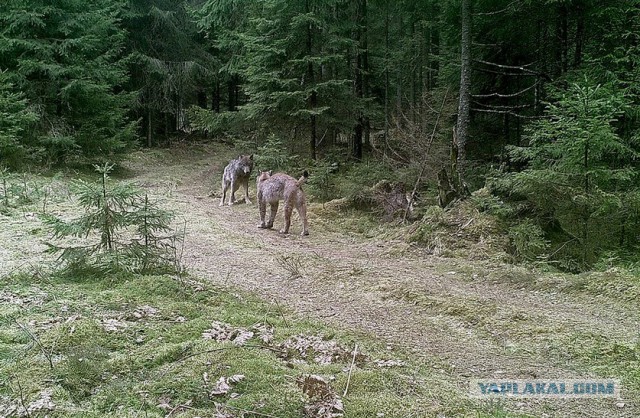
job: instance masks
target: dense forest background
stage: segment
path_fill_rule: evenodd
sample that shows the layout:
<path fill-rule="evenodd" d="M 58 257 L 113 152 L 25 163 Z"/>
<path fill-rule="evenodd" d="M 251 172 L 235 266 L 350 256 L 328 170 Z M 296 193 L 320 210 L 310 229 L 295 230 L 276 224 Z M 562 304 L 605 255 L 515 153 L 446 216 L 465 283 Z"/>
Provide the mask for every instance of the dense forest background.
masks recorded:
<path fill-rule="evenodd" d="M 115 161 L 137 147 L 168 146 L 175 138 L 221 139 L 235 143 L 241 151 L 255 151 L 268 168 L 313 167 L 319 197 L 333 197 L 338 179 L 353 176 L 371 183 L 390 175 L 425 193 L 438 189 L 459 197 L 483 187 L 489 192 L 474 198 L 478 208 L 501 217 L 516 256 L 529 261 L 544 259 L 572 272 L 612 261 L 636 263 L 640 231 L 640 192 L 638 182 L 640 141 L 640 0 L 543 0 L 424 0 L 420 1 L 338 0 L 65 0 L 5 0 L 0 15 L 0 165 L 11 169 Z"/>

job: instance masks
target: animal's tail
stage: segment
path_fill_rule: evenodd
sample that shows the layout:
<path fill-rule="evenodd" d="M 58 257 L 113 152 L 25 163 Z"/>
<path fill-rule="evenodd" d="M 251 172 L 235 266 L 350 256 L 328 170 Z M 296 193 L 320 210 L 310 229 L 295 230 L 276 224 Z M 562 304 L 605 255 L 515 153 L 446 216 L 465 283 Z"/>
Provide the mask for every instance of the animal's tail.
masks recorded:
<path fill-rule="evenodd" d="M 309 176 L 309 174 L 306 170 L 303 172 L 303 176 L 297 181 L 297 185 L 300 186 L 304 184 Z"/>

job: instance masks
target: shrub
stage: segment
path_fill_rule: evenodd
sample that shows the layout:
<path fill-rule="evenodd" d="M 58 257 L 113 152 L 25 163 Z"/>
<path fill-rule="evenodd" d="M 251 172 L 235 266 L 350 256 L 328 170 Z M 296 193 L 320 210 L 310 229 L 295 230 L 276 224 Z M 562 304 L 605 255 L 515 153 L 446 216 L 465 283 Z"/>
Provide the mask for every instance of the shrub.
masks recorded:
<path fill-rule="evenodd" d="M 169 224 L 172 218 L 171 214 L 159 208 L 149 200 L 148 196 L 129 184 L 119 183 L 110 187 L 108 176 L 114 165 L 106 164 L 96 168 L 102 175 L 101 181 L 96 183 L 77 181 L 74 186 L 85 214 L 68 222 L 50 215 L 42 215 L 45 222 L 51 229 L 55 238 L 75 237 L 79 238 L 100 237 L 96 242 L 90 242 L 85 245 L 67 246 L 48 244 L 51 252 L 60 253 L 60 260 L 72 268 L 81 268 L 87 265 L 108 270 L 114 269 L 141 272 L 156 270 L 177 269 L 176 245 L 183 238 L 178 234 L 172 233 Z"/>
<path fill-rule="evenodd" d="M 513 254 L 518 261 L 532 261 L 543 256 L 549 247 L 549 242 L 544 237 L 544 232 L 541 227 L 531 220 L 526 218 L 526 220 L 512 227 L 508 230 L 508 234 Z"/>

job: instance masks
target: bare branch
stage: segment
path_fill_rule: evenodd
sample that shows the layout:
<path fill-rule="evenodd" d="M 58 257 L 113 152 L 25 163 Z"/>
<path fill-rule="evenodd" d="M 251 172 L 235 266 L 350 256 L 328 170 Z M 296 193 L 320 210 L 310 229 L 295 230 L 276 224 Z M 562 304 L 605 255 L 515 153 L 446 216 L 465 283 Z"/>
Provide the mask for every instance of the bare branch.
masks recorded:
<path fill-rule="evenodd" d="M 507 12 L 508 11 L 512 10 L 512 6 L 518 3 L 520 3 L 520 0 L 514 0 L 514 1 L 510 3 L 503 9 L 491 12 L 483 12 L 473 13 L 474 16 L 491 16 Z"/>
<path fill-rule="evenodd" d="M 477 101 L 473 101 L 474 104 L 481 106 L 485 107 L 484 108 L 500 110 L 514 110 L 525 109 L 533 107 L 533 104 L 513 105 L 508 105 L 510 106 L 504 105 L 505 106 L 499 105 L 491 105 L 478 102 Z"/>
<path fill-rule="evenodd" d="M 48 351 L 46 349 L 37 337 L 25 326 L 16 320 L 14 321 L 22 330 L 26 332 L 39 348 L 42 353 L 48 361 L 51 371 L 54 367 L 52 358 L 52 354 Z"/>
<path fill-rule="evenodd" d="M 539 83 L 540 82 L 535 82 L 535 83 L 528 87 L 524 89 L 514 93 L 510 94 L 503 94 L 495 92 L 494 93 L 486 94 L 475 94 L 471 96 L 474 98 L 511 98 L 519 96 L 532 89 L 536 87 Z"/>
<path fill-rule="evenodd" d="M 525 67 L 531 66 L 535 63 L 524 64 L 526 65 L 515 66 L 500 64 L 482 60 L 474 60 L 474 62 L 502 69 L 509 70 L 513 70 L 520 71 L 527 74 L 544 77 L 546 79 L 550 81 L 551 79 L 547 74 L 538 72 Z"/>
<path fill-rule="evenodd" d="M 353 352 L 353 356 L 350 368 L 349 369 L 348 377 L 347 381 L 346 386 L 343 393 L 343 397 L 347 397 L 346 396 L 348 392 L 350 382 L 353 369 L 355 362 L 358 346 L 356 342 Z"/>
<path fill-rule="evenodd" d="M 476 70 L 486 73 L 492 74 L 496 74 L 504 76 L 517 77 L 532 77 L 536 76 L 535 74 L 525 73 L 519 73 L 509 72 L 499 71 L 483 68 L 477 68 Z"/>
<path fill-rule="evenodd" d="M 501 114 L 505 114 L 513 116 L 518 118 L 525 119 L 540 119 L 543 117 L 541 116 L 529 116 L 521 115 L 512 111 L 502 110 L 486 109 L 472 108 L 471 110 L 475 112 L 490 113 Z"/>
<path fill-rule="evenodd" d="M 421 170 L 417 179 L 414 185 L 414 187 L 410 196 L 408 204 L 405 210 L 403 218 L 403 222 L 406 222 L 409 210 L 412 205 L 416 195 L 417 189 L 427 167 L 426 158 L 422 161 L 426 161 L 422 165 Z M 449 92 L 448 88 L 444 95 L 443 100 L 438 113 L 437 112 L 437 117 L 427 145 L 426 155 L 428 155 L 436 134 L 437 129 L 447 98 Z"/>

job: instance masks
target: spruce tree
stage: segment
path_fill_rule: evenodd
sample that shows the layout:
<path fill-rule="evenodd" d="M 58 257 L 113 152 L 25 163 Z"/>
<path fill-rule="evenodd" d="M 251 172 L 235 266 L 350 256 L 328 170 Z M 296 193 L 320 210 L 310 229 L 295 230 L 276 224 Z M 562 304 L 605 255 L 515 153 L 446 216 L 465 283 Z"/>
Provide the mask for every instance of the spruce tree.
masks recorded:
<path fill-rule="evenodd" d="M 248 102 L 239 108 L 243 122 L 281 136 L 293 134 L 293 139 L 301 144 L 304 139 L 306 154 L 314 159 L 317 145 L 329 130 L 351 132 L 356 117 L 366 105 L 365 99 L 355 97 L 349 65 L 349 55 L 355 46 L 349 37 L 349 29 L 341 19 L 346 18 L 348 9 L 341 1 L 300 1 L 266 0 L 245 6 L 243 24 L 236 29 L 211 34 L 219 47 L 227 49 L 233 48 L 235 53 L 225 68 L 241 76 L 243 92 Z M 209 11 L 218 10 L 214 5 L 221 7 L 220 2 L 208 2 L 204 9 Z M 200 21 L 203 26 L 213 21 L 210 14 L 203 14 Z M 223 19 L 211 24 L 211 30 L 225 24 Z M 221 120 L 220 116 L 215 115 L 212 119 Z"/>
<path fill-rule="evenodd" d="M 182 238 L 180 234 L 173 233 L 170 226 L 173 215 L 162 209 L 140 190 L 128 183 L 111 183 L 109 173 L 113 168 L 112 164 L 106 163 L 95 167 L 102 177 L 96 182 L 78 180 L 72 185 L 84 213 L 73 220 L 64 220 L 51 215 L 42 215 L 46 225 L 50 228 L 54 239 L 76 238 L 73 246 L 66 243 L 48 244 L 50 252 L 59 254 L 59 259 L 66 268 L 75 269 L 88 267 L 97 268 L 103 271 L 120 270 L 143 272 L 159 269 L 164 270 L 175 270 L 179 268 L 176 245 Z M 85 242 L 77 242 L 78 237 Z"/>
<path fill-rule="evenodd" d="M 37 120 L 37 116 L 33 110 L 28 105 L 23 93 L 15 91 L 14 87 L 8 80 L 8 76 L 5 72 L 0 72 L 0 165 L 2 165 L 14 167 L 25 161 L 29 154 L 27 145 L 24 140 L 27 128 Z"/>
<path fill-rule="evenodd" d="M 563 234 L 564 238 L 555 237 L 565 254 L 577 261 L 579 267 L 587 267 L 597 260 L 598 255 L 604 250 L 615 248 L 622 242 L 630 245 L 637 244 L 637 235 L 634 242 L 628 241 L 630 231 L 628 225 L 636 224 L 635 230 L 637 234 L 637 199 L 629 198 L 638 194 L 638 172 L 634 163 L 640 155 L 634 139 L 619 135 L 620 118 L 628 107 L 629 103 L 622 90 L 614 84 L 599 85 L 586 78 L 572 83 L 566 91 L 561 91 L 554 103 L 549 103 L 544 118 L 529 125 L 527 132 L 530 147 L 512 147 L 511 154 L 513 161 L 527 163 L 527 169 L 511 175 L 513 191 L 527 198 L 540 220 L 545 222 L 549 233 Z M 629 223 L 629 216 L 635 213 L 636 221 Z"/>
<path fill-rule="evenodd" d="M 98 161 L 107 159 L 126 150 L 133 138 L 134 124 L 128 121 L 126 114 L 132 97 L 122 90 L 128 77 L 122 60 L 123 47 L 126 34 L 119 26 L 118 15 L 123 5 L 122 1 L 102 0 L 87 2 L 80 0 L 65 0 L 61 2 L 9 0 L 4 2 L 0 14 L 3 41 L 0 51 L 0 67 L 7 69 L 12 81 L 25 95 L 30 104 L 38 110 L 39 125 L 26 143 L 34 151 L 43 148 L 49 161 L 57 163 L 72 157 L 80 157 L 86 161 Z"/>

